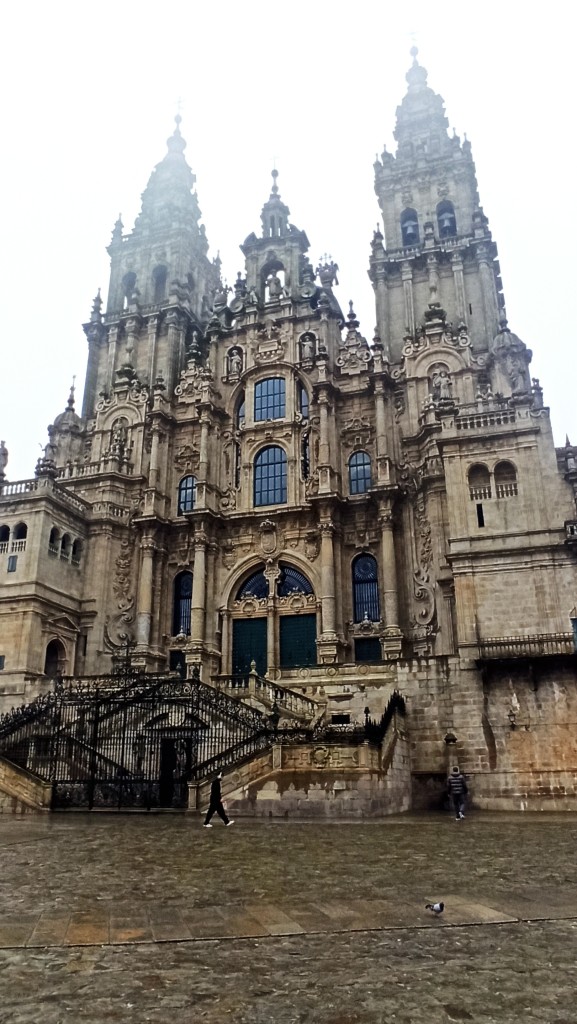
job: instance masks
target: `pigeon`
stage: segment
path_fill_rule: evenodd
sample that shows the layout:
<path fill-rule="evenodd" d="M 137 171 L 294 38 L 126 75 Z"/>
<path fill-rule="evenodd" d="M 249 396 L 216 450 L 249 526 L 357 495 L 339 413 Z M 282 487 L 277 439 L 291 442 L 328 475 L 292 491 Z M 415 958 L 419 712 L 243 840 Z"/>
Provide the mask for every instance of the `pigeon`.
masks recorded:
<path fill-rule="evenodd" d="M 444 910 L 444 902 L 432 903 L 434 904 L 428 903 L 425 905 L 425 909 L 429 909 L 431 911 L 436 914 L 441 914 Z"/>

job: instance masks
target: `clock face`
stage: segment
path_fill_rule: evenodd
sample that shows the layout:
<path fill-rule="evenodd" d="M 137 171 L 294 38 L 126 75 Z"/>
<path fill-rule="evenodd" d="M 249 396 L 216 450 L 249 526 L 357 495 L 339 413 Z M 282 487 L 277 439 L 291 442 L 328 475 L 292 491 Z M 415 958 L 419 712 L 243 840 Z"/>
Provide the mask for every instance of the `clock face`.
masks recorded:
<path fill-rule="evenodd" d="M 237 313 L 241 311 L 244 307 L 244 303 L 243 299 L 239 297 L 234 299 L 230 304 L 229 307 L 232 312 Z"/>
<path fill-rule="evenodd" d="M 315 293 L 317 289 L 315 285 L 311 282 L 307 282 L 301 287 L 300 291 L 300 295 L 304 298 L 311 298 Z"/>

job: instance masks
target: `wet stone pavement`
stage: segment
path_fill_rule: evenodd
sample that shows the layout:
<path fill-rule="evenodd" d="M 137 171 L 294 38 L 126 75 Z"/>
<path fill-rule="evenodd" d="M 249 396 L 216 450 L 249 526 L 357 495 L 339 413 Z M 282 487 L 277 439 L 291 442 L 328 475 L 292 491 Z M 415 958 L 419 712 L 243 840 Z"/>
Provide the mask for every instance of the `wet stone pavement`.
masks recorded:
<path fill-rule="evenodd" d="M 447 816 L 406 816 L 370 822 L 332 823 L 239 820 L 228 830 L 219 823 L 204 831 L 197 816 L 64 814 L 39 818 L 0 816 L 0 1024 L 103 1024 L 109 1022 L 281 1024 L 444 1024 L 451 1021 L 577 1024 L 577 815 L 474 815 L 459 824 Z M 445 900 L 446 910 L 439 918 L 424 909 L 427 901 Z"/>

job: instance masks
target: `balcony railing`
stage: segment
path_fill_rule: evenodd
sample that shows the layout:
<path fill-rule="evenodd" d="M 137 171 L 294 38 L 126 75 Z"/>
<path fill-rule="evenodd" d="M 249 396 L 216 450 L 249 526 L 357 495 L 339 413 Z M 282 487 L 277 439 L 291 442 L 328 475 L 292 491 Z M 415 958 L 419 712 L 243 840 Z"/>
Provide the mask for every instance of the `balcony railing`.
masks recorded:
<path fill-rule="evenodd" d="M 481 659 L 508 659 L 542 657 L 557 655 L 573 655 L 575 651 L 572 632 L 529 635 L 521 637 L 508 636 L 504 637 L 491 637 L 479 641 L 479 651 Z"/>

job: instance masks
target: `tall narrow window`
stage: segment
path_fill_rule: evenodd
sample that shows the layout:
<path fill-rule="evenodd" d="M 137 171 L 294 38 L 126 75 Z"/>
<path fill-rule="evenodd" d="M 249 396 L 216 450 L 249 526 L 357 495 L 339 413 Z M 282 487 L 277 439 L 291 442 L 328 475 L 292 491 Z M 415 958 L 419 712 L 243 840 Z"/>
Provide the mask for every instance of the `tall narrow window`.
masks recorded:
<path fill-rule="evenodd" d="M 284 504 L 287 500 L 287 456 L 283 449 L 278 446 L 270 446 L 260 451 L 254 462 L 254 506 L 261 506 L 275 504 Z"/>
<path fill-rule="evenodd" d="M 157 266 L 153 272 L 153 302 L 158 303 L 162 302 L 166 296 L 167 270 L 166 266 Z"/>
<path fill-rule="evenodd" d="M 380 602 L 378 586 L 378 570 L 377 563 L 374 557 L 366 552 L 356 557 L 353 562 L 352 571 L 354 615 L 354 622 L 361 622 L 366 619 L 373 622 L 380 621 Z"/>
<path fill-rule="evenodd" d="M 270 378 L 259 382 L 255 385 L 254 419 L 258 421 L 281 418 L 285 416 L 285 378 Z"/>
<path fill-rule="evenodd" d="M 127 309 L 136 286 L 136 274 L 133 272 L 129 272 L 123 277 L 122 286 L 123 309 Z"/>
<path fill-rule="evenodd" d="M 0 528 L 0 553 L 6 553 L 9 547 L 10 533 L 10 528 L 6 525 L 2 525 Z"/>
<path fill-rule="evenodd" d="M 245 409 L 245 396 L 243 392 L 237 408 L 236 419 L 236 424 L 238 430 L 244 427 L 245 423 L 246 410 Z"/>
<path fill-rule="evenodd" d="M 186 512 L 190 512 L 194 509 L 196 501 L 196 478 L 190 475 L 183 478 L 180 482 L 178 492 L 178 514 L 180 515 Z"/>
<path fill-rule="evenodd" d="M 297 395 L 299 411 L 303 419 L 309 419 L 309 400 L 308 393 L 304 385 L 300 382 L 297 383 Z"/>
<path fill-rule="evenodd" d="M 419 244 L 419 230 L 418 217 L 415 210 L 410 208 L 404 210 L 401 216 L 400 221 L 403 245 L 410 246 Z"/>
<path fill-rule="evenodd" d="M 173 617 L 173 636 L 184 635 L 188 636 L 191 632 L 191 613 L 192 591 L 192 573 L 185 571 L 180 573 L 175 577 L 174 584 Z"/>
<path fill-rule="evenodd" d="M 369 456 L 365 451 L 354 452 L 349 461 L 349 472 L 350 494 L 357 494 L 366 493 L 370 488 L 372 484 L 371 475 L 371 461 Z"/>

